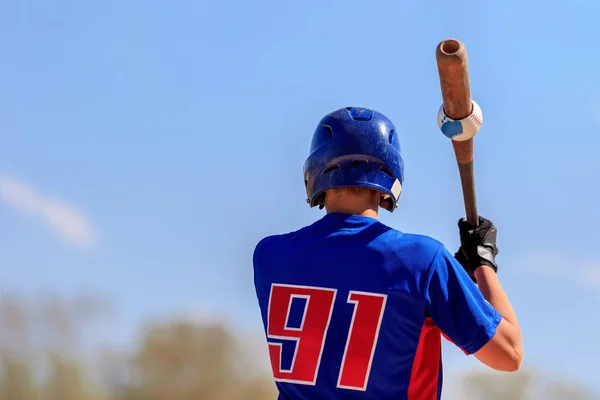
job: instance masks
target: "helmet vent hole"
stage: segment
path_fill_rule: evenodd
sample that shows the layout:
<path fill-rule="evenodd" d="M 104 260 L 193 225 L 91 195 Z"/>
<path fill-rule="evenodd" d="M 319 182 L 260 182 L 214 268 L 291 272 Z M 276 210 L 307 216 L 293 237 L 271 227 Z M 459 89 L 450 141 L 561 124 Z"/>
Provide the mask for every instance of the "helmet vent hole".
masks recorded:
<path fill-rule="evenodd" d="M 323 175 L 327 174 L 340 168 L 339 167 L 337 164 L 327 167 L 323 172 Z"/>
<path fill-rule="evenodd" d="M 354 167 L 362 165 L 368 165 L 368 161 L 366 160 L 353 160 L 351 164 L 352 164 L 353 168 Z"/>
<path fill-rule="evenodd" d="M 323 128 L 328 132 L 330 138 L 333 138 L 333 134 L 332 129 L 330 126 L 324 125 L 323 124 Z"/>
<path fill-rule="evenodd" d="M 361 107 L 346 107 L 349 113 L 351 118 L 356 121 L 370 121 L 373 116 L 373 110 L 367 108 Z"/>
<path fill-rule="evenodd" d="M 383 166 L 380 169 L 380 171 L 391 178 L 393 178 L 393 175 L 387 167 Z"/>
<path fill-rule="evenodd" d="M 388 139 L 390 144 L 392 144 L 394 136 L 396 133 L 394 129 L 390 131 Z"/>

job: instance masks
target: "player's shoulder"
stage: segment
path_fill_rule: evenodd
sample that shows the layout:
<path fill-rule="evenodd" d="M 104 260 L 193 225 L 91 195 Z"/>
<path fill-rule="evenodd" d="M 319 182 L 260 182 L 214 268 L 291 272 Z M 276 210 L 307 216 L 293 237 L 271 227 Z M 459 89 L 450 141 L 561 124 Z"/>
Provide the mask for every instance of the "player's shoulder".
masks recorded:
<path fill-rule="evenodd" d="M 381 238 L 386 244 L 401 252 L 407 252 L 414 253 L 416 252 L 423 255 L 430 255 L 433 257 L 443 244 L 433 237 L 421 234 L 409 233 L 403 232 L 394 228 L 390 228 Z"/>
<path fill-rule="evenodd" d="M 272 245 L 277 242 L 281 238 L 282 234 L 272 234 L 274 235 L 269 235 L 259 240 L 254 249 L 253 258 L 255 263 L 261 259 L 266 251 L 270 248 L 275 248 L 277 247 Z"/>
<path fill-rule="evenodd" d="M 431 236 L 420 234 L 403 232 L 396 229 L 390 228 L 379 239 L 379 247 L 386 249 L 386 253 L 391 255 L 399 265 L 403 265 L 413 270 L 426 270 L 431 265 L 443 246 L 441 242 Z"/>
<path fill-rule="evenodd" d="M 403 246 L 413 248 L 425 254 L 429 254 L 432 256 L 436 253 L 443 244 L 439 241 L 433 237 L 421 234 L 407 233 L 409 234 L 404 234 L 404 239 L 402 243 Z"/>
<path fill-rule="evenodd" d="M 273 258 L 278 253 L 285 254 L 289 249 L 287 245 L 295 236 L 302 234 L 308 227 L 304 227 L 298 230 L 290 232 L 268 235 L 259 240 L 254 249 L 254 262 L 261 260 L 265 257 Z"/>

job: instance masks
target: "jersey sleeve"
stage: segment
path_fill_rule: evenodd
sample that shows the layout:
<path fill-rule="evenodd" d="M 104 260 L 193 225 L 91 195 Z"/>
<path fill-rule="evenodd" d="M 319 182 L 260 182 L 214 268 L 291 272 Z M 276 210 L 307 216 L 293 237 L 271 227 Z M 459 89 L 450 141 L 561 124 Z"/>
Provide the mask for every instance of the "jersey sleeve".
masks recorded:
<path fill-rule="evenodd" d="M 436 252 L 429 271 L 426 290 L 426 303 L 427 310 L 435 325 L 456 345 L 468 354 L 473 354 L 482 348 L 494 335 L 502 317 L 485 299 L 477 287 L 460 264 L 442 244 Z"/>

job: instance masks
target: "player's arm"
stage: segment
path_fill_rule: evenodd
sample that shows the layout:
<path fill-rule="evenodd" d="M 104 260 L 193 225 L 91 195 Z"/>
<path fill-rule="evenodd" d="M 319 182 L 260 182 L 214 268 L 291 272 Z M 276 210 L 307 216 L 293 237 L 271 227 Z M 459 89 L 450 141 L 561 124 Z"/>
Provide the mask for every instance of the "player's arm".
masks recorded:
<path fill-rule="evenodd" d="M 455 257 L 475 283 L 476 281 L 483 296 L 503 317 L 493 338 L 484 346 L 473 355 L 486 365 L 497 370 L 508 371 L 517 370 L 520 366 L 523 352 L 521 332 L 516 314 L 504 290 L 499 281 L 496 273 L 498 268 L 495 261 L 498 251 L 496 243 L 497 231 L 495 226 L 490 220 L 480 217 L 478 228 L 474 228 L 463 218 L 458 223 L 461 241 L 461 247 Z"/>
<path fill-rule="evenodd" d="M 495 276 L 496 267 L 493 257 L 489 257 L 492 261 L 493 266 L 485 260 L 478 260 L 479 266 L 472 270 L 463 267 L 442 245 L 438 250 L 431 264 L 426 288 L 427 310 L 434 322 L 448 338 L 468 354 L 473 354 L 485 364 L 494 369 L 504 371 L 515 371 L 519 369 L 522 358 L 521 336 L 514 312 Z M 476 245 L 472 248 L 461 238 L 461 254 L 457 254 L 457 258 L 466 262 L 465 254 L 478 254 L 478 249 L 485 257 L 490 255 Z M 473 272 L 482 277 L 481 285 L 482 291 L 473 283 L 476 278 Z M 490 254 L 497 255 L 494 236 L 494 244 Z M 488 270 L 493 276 L 488 279 Z M 485 268 L 478 267 L 486 264 Z M 490 239 L 489 234 L 486 240 Z"/>
<path fill-rule="evenodd" d="M 480 290 L 483 296 L 503 317 L 492 339 L 478 351 L 473 355 L 479 360 L 486 365 L 494 369 L 504 371 L 516 371 L 520 366 L 523 354 L 521 330 L 514 310 L 507 296 L 502 287 L 494 270 L 486 266 L 482 266 L 474 271 L 474 275 L 477 281 Z"/>

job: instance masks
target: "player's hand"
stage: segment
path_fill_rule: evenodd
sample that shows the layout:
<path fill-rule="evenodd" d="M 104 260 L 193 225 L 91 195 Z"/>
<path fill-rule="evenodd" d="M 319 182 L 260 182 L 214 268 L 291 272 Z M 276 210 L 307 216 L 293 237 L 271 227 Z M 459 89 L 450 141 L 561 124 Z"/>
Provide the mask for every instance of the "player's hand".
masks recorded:
<path fill-rule="evenodd" d="M 481 216 L 479 218 L 479 225 L 475 228 L 467 222 L 465 218 L 461 218 L 458 223 L 461 245 L 455 257 L 465 269 L 471 278 L 475 281 L 474 271 L 482 265 L 490 266 L 496 273 L 498 268 L 494 258 L 498 253 L 498 249 L 496 243 L 497 233 L 497 229 L 491 221 Z"/>

